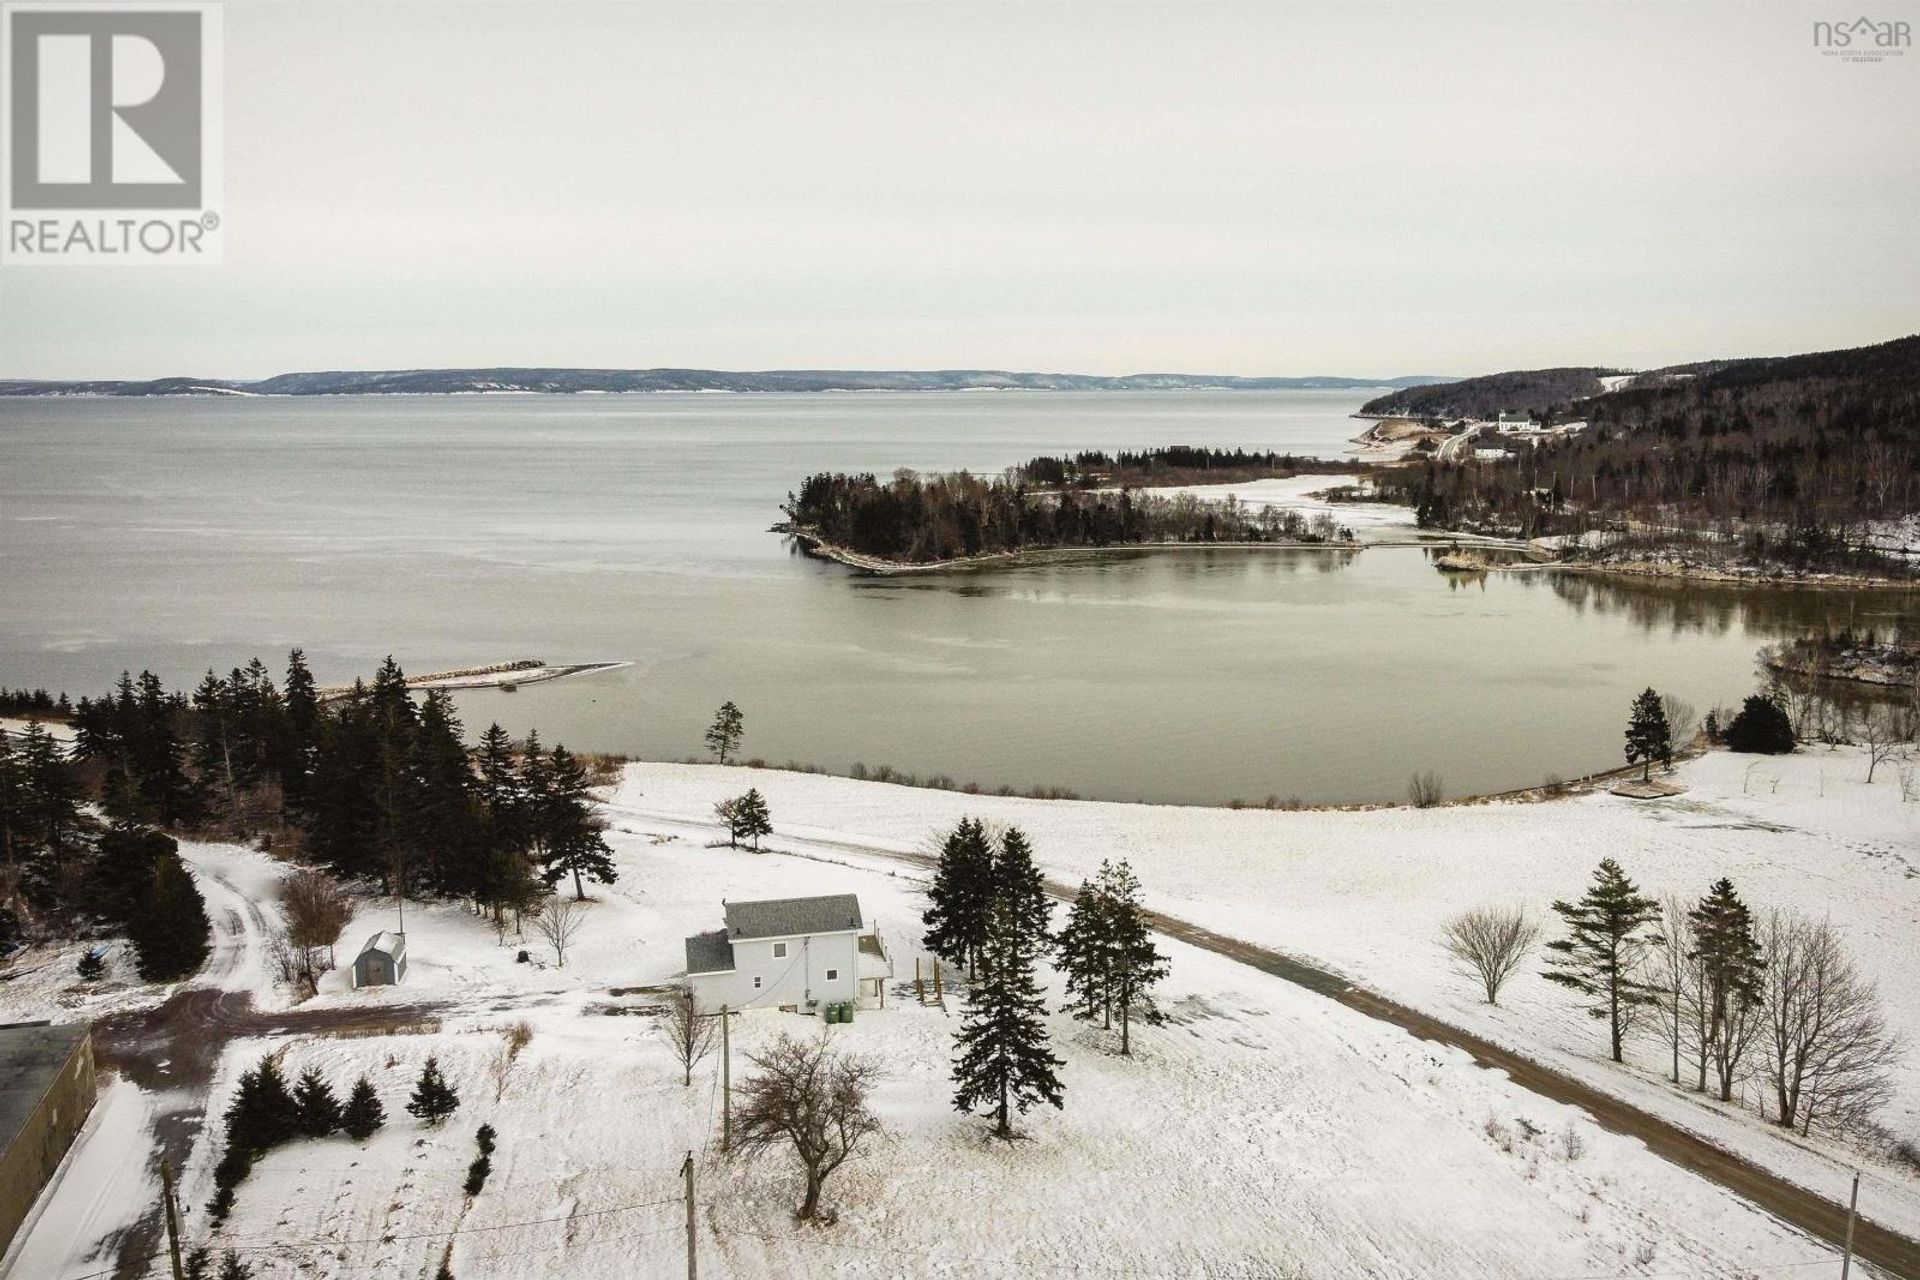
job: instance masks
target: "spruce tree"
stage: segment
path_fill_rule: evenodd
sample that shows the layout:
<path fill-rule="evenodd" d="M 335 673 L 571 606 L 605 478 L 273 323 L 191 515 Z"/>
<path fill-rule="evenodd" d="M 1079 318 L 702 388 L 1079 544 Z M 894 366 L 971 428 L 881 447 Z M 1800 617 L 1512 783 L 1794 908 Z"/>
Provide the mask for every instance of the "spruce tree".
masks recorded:
<path fill-rule="evenodd" d="M 384 1125 L 385 1114 L 376 1092 L 367 1077 L 363 1075 L 356 1080 L 342 1114 L 341 1129 L 354 1140 L 363 1142 Z"/>
<path fill-rule="evenodd" d="M 993 864 L 993 891 L 995 899 L 1010 911 L 1019 936 L 1030 944 L 1036 956 L 1047 951 L 1052 945 L 1050 926 L 1053 903 L 1046 891 L 1043 877 L 1034 862 L 1031 843 L 1018 828 L 1008 828 L 1002 835 L 999 848 Z"/>
<path fill-rule="evenodd" d="M 301 1132 L 307 1137 L 321 1138 L 331 1135 L 341 1127 L 342 1117 L 340 1104 L 330 1087 L 317 1071 L 309 1070 L 302 1075 L 294 1090 L 293 1097 L 297 1107 Z"/>
<path fill-rule="evenodd" d="M 723 703 L 705 735 L 705 743 L 723 766 L 729 762 L 729 756 L 737 749 L 743 735 L 743 717 L 738 707 L 730 700 Z"/>
<path fill-rule="evenodd" d="M 307 665 L 303 650 L 296 648 L 290 651 L 285 681 L 283 731 L 274 751 L 275 765 L 281 784 L 284 803 L 291 813 L 304 813 L 319 736 L 320 708 L 316 683 Z"/>
<path fill-rule="evenodd" d="M 1672 751 L 1671 731 L 1660 696 L 1650 686 L 1635 698 L 1626 734 L 1625 755 L 1628 764 L 1639 763 L 1643 764 L 1643 782 L 1650 781 L 1651 763 L 1658 759 L 1665 766 L 1671 766 Z"/>
<path fill-rule="evenodd" d="M 1102 866 L 1102 888 L 1106 903 L 1111 955 L 1109 985 L 1121 1015 L 1121 1055 L 1130 1055 L 1130 1023 L 1136 1007 L 1150 1023 L 1160 1019 L 1152 1000 L 1152 990 L 1169 972 L 1168 958 L 1155 946 L 1149 924 L 1139 901 L 1139 884 L 1125 860 L 1110 868 Z"/>
<path fill-rule="evenodd" d="M 733 821 L 737 829 L 738 836 L 750 839 L 754 852 L 760 852 L 760 837 L 772 834 L 770 808 L 757 788 L 750 788 L 738 801 L 733 813 Z"/>
<path fill-rule="evenodd" d="M 584 897 L 583 879 L 611 885 L 616 879 L 611 850 L 604 837 L 605 823 L 594 811 L 585 766 L 562 745 L 557 745 L 549 757 L 547 798 L 541 820 L 544 833 L 543 879 L 551 887 L 570 875 L 578 901 Z"/>
<path fill-rule="evenodd" d="M 242 1074 L 234 1097 L 225 1114 L 226 1133 L 229 1150 L 253 1159 L 298 1136 L 301 1131 L 301 1111 L 287 1087 L 276 1060 L 269 1054 L 253 1069 Z"/>
<path fill-rule="evenodd" d="M 1621 1062 L 1624 1037 L 1639 1009 L 1658 1003 L 1658 993 L 1639 978 L 1644 953 L 1662 940 L 1651 927 L 1659 916 L 1659 903 L 1641 892 L 1610 857 L 1599 864 L 1591 887 L 1578 903 L 1553 902 L 1553 909 L 1566 923 L 1569 936 L 1546 943 L 1552 953 L 1545 978 L 1590 998 L 1589 1016 L 1609 1022 L 1612 1060 Z"/>
<path fill-rule="evenodd" d="M 924 945 L 935 955 L 974 972 L 988 937 L 994 896 L 994 850 L 980 820 L 966 817 L 945 837 L 933 880 L 927 891 L 929 905 L 923 914 Z"/>
<path fill-rule="evenodd" d="M 1062 1087 L 1055 1073 L 1063 1063 L 1049 1052 L 1043 997 L 1035 976 L 1034 963 L 1040 940 L 1022 931 L 1021 919 L 1010 900 L 995 902 L 980 974 L 970 987 L 962 1026 L 956 1037 L 956 1055 L 952 1075 L 956 1088 L 954 1108 L 965 1113 L 980 1110 L 995 1117 L 994 1135 L 1006 1140 L 1015 1137 L 1010 1115 L 1040 1103 L 1062 1106 Z"/>
<path fill-rule="evenodd" d="M 445 1120 L 459 1107 L 458 1094 L 446 1083 L 441 1074 L 436 1057 L 430 1056 L 427 1060 L 406 1108 L 410 1113 L 428 1124 L 437 1124 Z"/>
<path fill-rule="evenodd" d="M 142 910 L 136 911 L 127 922 L 128 935 L 136 950 L 138 972 L 146 981 L 171 981 L 194 973 L 205 961 L 211 949 L 211 926 L 200 894 L 177 854 L 156 858 L 150 880 L 151 890 Z"/>
<path fill-rule="evenodd" d="M 1784 708 L 1776 700 L 1762 695 L 1746 697 L 1741 709 L 1725 727 L 1724 736 L 1725 745 L 1734 752 L 1765 754 L 1785 754 L 1795 750 L 1796 740 L 1791 720 Z"/>
<path fill-rule="evenodd" d="M 1719 1077 L 1721 1101 L 1729 1101 L 1746 1045 L 1747 1018 L 1762 998 L 1762 976 L 1766 963 L 1754 932 L 1751 912 L 1737 894 L 1731 881 L 1723 876 L 1689 914 L 1695 945 L 1689 956 L 1701 966 L 1709 1009 L 1708 1051 L 1714 1058 Z"/>
<path fill-rule="evenodd" d="M 1055 937 L 1056 966 L 1066 975 L 1067 1011 L 1082 1021 L 1106 1017 L 1110 1026 L 1109 966 L 1111 961 L 1111 928 L 1107 900 L 1094 881 L 1083 881 L 1069 910 L 1066 923 Z M 1103 861 L 1101 875 L 1105 875 L 1109 867 Z"/>
<path fill-rule="evenodd" d="M 184 1280 L 214 1280 L 211 1270 L 212 1263 L 209 1249 L 205 1246 L 197 1246 L 186 1256 L 184 1264 Z"/>
<path fill-rule="evenodd" d="M 241 1262 L 237 1253 L 231 1249 L 225 1252 L 218 1280 L 250 1280 L 252 1273 L 251 1269 Z"/>
<path fill-rule="evenodd" d="M 413 795 L 402 836 L 418 869 L 417 884 L 428 893 L 439 895 L 470 895 L 479 881 L 475 852 L 479 834 L 473 770 L 461 734 L 461 725 L 448 693 L 438 689 L 430 691 L 421 709 L 418 728 L 413 738 L 408 771 Z"/>

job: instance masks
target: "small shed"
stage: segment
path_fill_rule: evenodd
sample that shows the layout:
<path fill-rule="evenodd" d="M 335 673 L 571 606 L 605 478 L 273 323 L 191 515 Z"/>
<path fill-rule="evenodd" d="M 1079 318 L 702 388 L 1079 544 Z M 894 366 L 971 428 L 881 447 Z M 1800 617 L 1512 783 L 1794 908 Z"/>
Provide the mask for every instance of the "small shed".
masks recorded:
<path fill-rule="evenodd" d="M 355 988 L 370 986 L 399 984 L 404 979 L 407 969 L 405 934 L 383 930 L 369 939 L 353 962 L 353 984 Z"/>

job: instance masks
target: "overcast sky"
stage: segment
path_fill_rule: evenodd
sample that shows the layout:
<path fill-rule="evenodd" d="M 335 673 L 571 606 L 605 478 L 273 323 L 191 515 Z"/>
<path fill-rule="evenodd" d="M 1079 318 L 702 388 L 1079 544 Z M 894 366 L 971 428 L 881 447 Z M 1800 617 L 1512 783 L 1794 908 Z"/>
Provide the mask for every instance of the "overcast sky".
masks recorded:
<path fill-rule="evenodd" d="M 1103 372 L 1458 374 L 1561 363 L 1633 365 L 1866 344 L 1920 330 L 1920 49 L 1881 65 L 1844 64 L 1814 51 L 1811 25 L 1833 6 L 1624 4 L 788 3 L 229 3 L 226 7 L 226 263 L 201 269 L 19 268 L 0 271 L 0 377 L 249 376 L 298 369 L 516 364 L 725 367 L 992 367 Z M 1920 23 L 1920 5 L 1871 0 L 1870 13 Z"/>

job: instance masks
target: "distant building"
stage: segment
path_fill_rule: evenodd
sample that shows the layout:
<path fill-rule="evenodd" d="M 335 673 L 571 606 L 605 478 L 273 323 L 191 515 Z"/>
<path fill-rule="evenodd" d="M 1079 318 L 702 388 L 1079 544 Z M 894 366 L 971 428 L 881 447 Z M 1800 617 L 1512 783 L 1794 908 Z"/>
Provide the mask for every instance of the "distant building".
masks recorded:
<path fill-rule="evenodd" d="M 406 941 L 404 933 L 382 931 L 372 936 L 355 959 L 353 965 L 353 984 L 355 988 L 370 986 L 399 984 L 407 973 Z"/>
<path fill-rule="evenodd" d="M 85 1025 L 38 1022 L 0 1026 L 0 1232 L 0 1254 L 4 1252 L 79 1132 L 95 1101 L 95 1076 L 90 1029 Z"/>
<path fill-rule="evenodd" d="M 688 982 L 699 1010 L 777 1008 L 809 1012 L 822 1005 L 846 1002 L 872 1004 L 884 1001 L 884 984 L 892 975 L 892 961 L 877 933 L 866 930 L 857 897 L 851 894 L 724 904 L 725 928 L 685 939 Z"/>

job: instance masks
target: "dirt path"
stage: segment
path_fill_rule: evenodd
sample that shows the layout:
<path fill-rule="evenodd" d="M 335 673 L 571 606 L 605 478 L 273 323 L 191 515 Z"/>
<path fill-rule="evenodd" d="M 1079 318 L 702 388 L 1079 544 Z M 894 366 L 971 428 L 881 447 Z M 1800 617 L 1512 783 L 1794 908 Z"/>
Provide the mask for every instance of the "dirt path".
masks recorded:
<path fill-rule="evenodd" d="M 1162 913 L 1147 913 L 1156 930 L 1169 937 L 1240 962 L 1314 992 L 1365 1015 L 1399 1027 L 1421 1039 L 1462 1049 L 1482 1066 L 1503 1071 L 1517 1084 L 1548 1099 L 1584 1109 L 1598 1125 L 1641 1141 L 1653 1153 L 1731 1191 L 1783 1221 L 1839 1249 L 1847 1238 L 1847 1206 L 1828 1200 L 1594 1086 L 1354 984 L 1343 977 L 1280 952 L 1222 934 Z M 1854 1256 L 1901 1280 L 1920 1280 L 1920 1242 L 1862 1218 L 1854 1226 Z M 799 843 L 933 869 L 935 857 L 846 841 L 799 837 Z M 717 825 L 610 804 L 613 812 L 681 827 L 720 833 Z M 1047 892 L 1070 902 L 1078 887 L 1049 878 Z"/>
<path fill-rule="evenodd" d="M 163 1158 L 181 1170 L 205 1126 L 212 1078 L 227 1044 L 238 1038 L 385 1029 L 428 1018 L 442 1007 L 437 1003 L 277 1011 L 256 1009 L 251 983 L 256 967 L 263 964 L 270 910 L 205 865 L 195 870 L 214 925 L 214 949 L 200 975 L 159 1006 L 115 1015 L 94 1024 L 96 1064 L 133 1082 L 155 1101 L 152 1162 Z M 162 1244 L 160 1206 L 156 1204 L 114 1242 L 117 1280 L 131 1280 L 148 1274 L 152 1253 Z M 187 1205 L 188 1221 L 196 1219 L 200 1206 Z"/>

